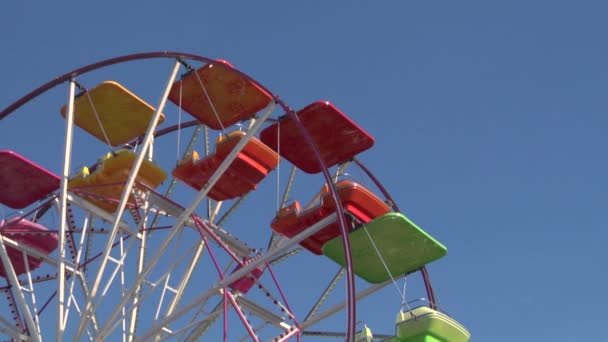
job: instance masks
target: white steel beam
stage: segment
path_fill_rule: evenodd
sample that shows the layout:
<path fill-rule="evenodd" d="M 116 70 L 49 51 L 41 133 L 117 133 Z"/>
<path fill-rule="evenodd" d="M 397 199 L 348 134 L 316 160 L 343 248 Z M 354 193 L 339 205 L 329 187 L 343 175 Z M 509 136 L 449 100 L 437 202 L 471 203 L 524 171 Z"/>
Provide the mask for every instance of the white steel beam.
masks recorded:
<path fill-rule="evenodd" d="M 344 309 L 347 305 L 346 301 L 342 302 L 344 303 L 334 305 L 334 306 L 320 313 L 301 323 L 300 329 L 303 330 L 336 313 Z M 356 294 L 355 298 L 357 301 L 366 297 L 389 285 L 393 281 L 388 281 L 383 283 L 374 285 Z"/>
<path fill-rule="evenodd" d="M 190 206 L 181 213 L 171 230 L 171 232 L 157 249 L 157 253 L 152 257 L 146 267 L 137 278 L 131 290 L 129 290 L 118 305 L 118 309 L 115 310 L 101 330 L 101 334 L 96 339 L 102 340 L 114 329 L 110 329 L 113 321 L 117 318 L 120 313 L 120 308 L 126 305 L 129 300 L 134 293 L 136 287 L 140 285 L 162 256 L 165 250 L 174 238 L 182 229 L 187 219 L 191 216 L 198 205 L 204 200 L 208 193 L 213 187 L 242 150 L 254 134 L 260 129 L 262 125 L 272 112 L 271 106 L 263 115 L 237 144 L 233 149 L 218 167 L 204 187 L 199 192 Z"/>
<path fill-rule="evenodd" d="M 153 139 L 155 130 L 157 126 L 173 83 L 180 67 L 180 62 L 176 60 L 160 100 L 160 102 L 155 111 L 147 129 L 144 139 L 141 145 L 141 150 L 136 158 L 128 176 L 118 207 L 115 219 L 102 256 L 99 269 L 91 290 L 91 296 L 87 299 L 87 303 L 83 313 L 75 339 L 80 339 L 85 325 L 92 308 L 94 299 L 96 298 L 105 270 L 114 241 L 118 232 L 120 221 L 135 182 L 136 177 L 150 147 Z"/>
<path fill-rule="evenodd" d="M 241 306 L 247 311 L 260 318 L 265 322 L 269 323 L 280 328 L 285 329 L 291 327 L 287 324 L 286 324 L 283 318 L 258 304 L 253 301 L 241 296 L 236 297 L 236 302 Z"/>
<path fill-rule="evenodd" d="M 182 278 L 178 286 L 177 291 L 165 315 L 165 317 L 171 314 L 177 306 L 181 299 L 184 291 L 186 287 L 189 282 L 191 277 L 205 247 L 205 242 L 201 241 L 198 246 L 196 251 L 192 259 L 188 269 Z"/>
<path fill-rule="evenodd" d="M 251 248 L 244 242 L 233 237 L 228 233 L 219 227 L 208 221 L 208 225 L 213 232 L 225 243 L 230 246 L 233 252 L 242 257 L 248 256 L 250 254 Z M 186 210 L 181 206 L 173 202 L 154 192 L 150 192 L 150 203 L 154 205 L 166 213 L 171 216 L 178 217 Z M 189 227 L 196 228 L 196 226 L 191 218 L 189 218 L 185 221 L 184 225 Z"/>
<path fill-rule="evenodd" d="M 40 251 L 32 247 L 14 240 L 3 235 L 0 235 L 0 239 L 2 243 L 7 245 L 18 250 L 25 251 L 30 255 L 43 260 L 54 266 L 59 267 L 59 261 Z M 65 263 L 65 269 L 67 272 L 81 274 L 81 273 L 74 264 L 66 260 Z"/>
<path fill-rule="evenodd" d="M 23 251 L 21 252 L 26 271 L 28 287 L 25 291 L 29 293 L 31 301 L 31 305 L 33 310 L 33 316 L 37 327 L 37 331 L 41 331 L 39 318 L 36 300 L 36 296 L 34 290 L 28 259 L 27 253 Z"/>
<path fill-rule="evenodd" d="M 211 296 L 218 293 L 221 289 L 248 274 L 254 269 L 260 265 L 280 255 L 296 244 L 314 234 L 336 220 L 338 214 L 334 213 L 321 220 L 304 231 L 298 234 L 280 246 L 270 251 L 226 277 L 222 280 L 218 282 L 204 293 L 190 301 L 190 303 L 162 320 L 144 335 L 135 341 L 144 341 L 162 330 L 162 328 L 184 315 L 195 307 L 200 303 L 204 301 Z"/>
<path fill-rule="evenodd" d="M 66 326 L 69 318 L 70 300 L 75 301 L 74 292 L 74 286 L 77 282 L 81 288 L 81 290 L 85 297 L 89 295 L 88 286 L 87 288 L 86 282 L 80 273 L 75 276 L 71 279 L 70 287 L 68 293 L 69 298 L 64 319 L 64 330 Z M 89 225 L 92 221 L 91 213 L 85 217 L 83 222 L 81 236 L 76 256 L 75 262 L 79 264 L 81 259 L 83 255 L 83 246 L 85 242 L 85 238 L 87 237 L 88 229 Z M 96 316 L 93 313 L 91 316 L 91 324 L 94 330 L 98 329 Z"/>
<path fill-rule="evenodd" d="M 75 83 L 73 80 L 70 80 L 69 87 L 68 106 L 66 116 L 66 129 L 65 140 L 64 161 L 60 189 L 59 207 L 60 213 L 59 250 L 58 287 L 57 324 L 56 337 L 56 341 L 60 342 L 63 341 L 64 328 L 65 304 L 65 252 L 67 220 L 67 197 L 68 181 L 70 169 L 73 133 L 74 113 Z"/>
<path fill-rule="evenodd" d="M 85 200 L 73 194 L 67 193 L 67 198 L 70 203 L 79 207 L 89 212 L 107 222 L 113 222 L 116 220 L 116 216 L 108 213 L 100 208 Z M 129 225 L 126 223 L 121 221 L 118 227 L 124 232 L 135 237 L 138 233 L 129 229 Z"/>
<path fill-rule="evenodd" d="M 139 274 L 142 270 L 144 265 L 144 261 L 147 244 L 148 232 L 141 228 L 144 228 L 147 222 L 148 218 L 148 214 L 147 212 L 140 224 L 141 234 L 141 242 L 139 246 L 139 251 L 137 263 L 137 273 Z M 127 341 L 132 341 L 135 335 L 136 327 L 137 326 L 139 309 L 138 303 L 140 299 L 141 287 L 143 286 L 139 285 L 136 290 L 133 299 L 133 305 L 136 309 L 132 312 L 129 324 L 127 337 Z M 148 200 L 146 200 L 144 209 L 147 209 L 149 204 Z"/>
<path fill-rule="evenodd" d="M 12 286 L 10 290 L 16 292 L 16 301 L 20 311 L 24 316 L 26 325 L 30 334 L 30 337 L 33 341 L 40 342 L 40 333 L 37 328 L 30 310 L 25 300 L 25 298 L 18 279 L 9 257 L 4 243 L 0 243 L 0 257 L 4 268 L 5 274 Z"/>
<path fill-rule="evenodd" d="M 29 339 L 28 336 L 24 335 L 22 332 L 15 329 L 15 325 L 10 323 L 9 321 L 4 318 L 0 316 L 0 322 L 5 326 L 0 326 L 0 332 L 12 337 L 14 340 L 19 341 L 26 341 Z"/>

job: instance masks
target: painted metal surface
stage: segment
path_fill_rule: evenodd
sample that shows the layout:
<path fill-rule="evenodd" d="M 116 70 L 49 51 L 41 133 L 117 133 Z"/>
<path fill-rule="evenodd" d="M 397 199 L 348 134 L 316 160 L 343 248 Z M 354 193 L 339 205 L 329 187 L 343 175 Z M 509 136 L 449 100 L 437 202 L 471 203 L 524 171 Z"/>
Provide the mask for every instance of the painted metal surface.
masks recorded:
<path fill-rule="evenodd" d="M 400 312 L 397 316 L 397 335 L 398 341 L 407 342 L 429 341 L 444 342 L 468 342 L 470 339 L 470 333 L 461 324 L 442 312 L 432 309 L 428 307 L 422 306 L 406 312 Z"/>
<path fill-rule="evenodd" d="M 42 199 L 59 188 L 60 180 L 58 176 L 29 160 L 12 151 L 4 150 L 0 152 L 0 202 L 14 209 L 22 209 L 37 201 Z"/>
<path fill-rule="evenodd" d="M 349 228 L 352 229 L 355 225 L 368 222 L 375 218 L 389 212 L 388 206 L 366 188 L 351 181 L 345 180 L 337 183 L 336 187 L 340 201 L 345 210 Z M 311 226 L 320 220 L 336 211 L 335 203 L 331 199 L 328 186 L 321 191 L 319 204 L 306 210 L 301 209 L 299 202 L 295 201 L 290 205 L 280 211 L 271 224 L 272 229 L 279 234 L 290 238 Z M 339 225 L 335 222 L 328 225 L 323 229 L 300 243 L 302 247 L 317 255 L 321 255 L 323 245 L 330 240 L 340 236 Z"/>
<path fill-rule="evenodd" d="M 326 101 L 317 101 L 298 111 L 297 115 L 301 122 L 316 144 L 327 167 L 349 160 L 358 154 L 372 147 L 374 143 L 374 138 L 351 120 L 334 105 Z M 305 143 L 305 139 L 294 121 L 290 117 L 286 116 L 276 123 L 263 130 L 260 136 L 262 141 L 275 150 L 280 152 L 281 156 L 288 160 L 306 173 L 316 173 L 321 172 L 322 168 L 309 145 Z"/>
<path fill-rule="evenodd" d="M 229 287 L 234 290 L 238 291 L 241 293 L 246 294 L 254 286 L 256 282 L 262 275 L 266 266 L 262 264 L 255 268 L 247 275 L 230 284 Z M 233 273 L 237 271 L 255 259 L 251 258 L 246 258 L 242 264 L 235 267 L 232 272 Z"/>
<path fill-rule="evenodd" d="M 205 65 L 197 70 L 190 73 L 174 84 L 169 95 L 169 99 L 187 112 L 209 127 L 217 130 L 224 129 L 238 122 L 249 118 L 267 106 L 272 100 L 272 95 L 232 68 L 230 64 L 224 61 L 218 61 Z"/>
<path fill-rule="evenodd" d="M 442 257 L 447 253 L 447 248 L 425 232 L 400 213 L 389 213 L 376 219 L 349 233 L 355 274 L 371 283 L 381 283 L 395 277 L 418 270 L 425 265 Z M 340 238 L 327 242 L 323 247 L 323 254 L 339 264 L 344 266 L 344 258 Z"/>
<path fill-rule="evenodd" d="M 124 188 L 124 186 L 137 155 L 131 151 L 125 150 L 120 150 L 113 155 L 106 156 L 106 159 L 102 160 L 95 171 L 89 174 L 87 170 L 80 173 L 69 181 L 69 190 L 106 211 L 110 213 L 116 211 L 120 197 Z M 151 188 L 155 188 L 161 184 L 166 178 L 165 172 L 153 163 L 147 160 L 144 160 L 136 178 L 137 183 L 141 183 Z M 135 206 L 135 200 L 131 197 L 129 204 Z"/>
<path fill-rule="evenodd" d="M 208 194 L 210 198 L 219 201 L 240 197 L 250 191 L 255 190 L 256 186 L 278 165 L 279 157 L 275 152 L 256 138 L 252 137 Z M 182 161 L 172 172 L 173 176 L 197 190 L 201 189 L 208 181 L 218 167 L 241 139 L 245 136 L 245 132 L 235 131 L 219 139 L 217 143 L 215 152 L 202 159 L 191 156 Z"/>
<path fill-rule="evenodd" d="M 115 146 L 124 144 L 145 133 L 150 121 L 153 116 L 155 109 L 120 84 L 114 81 L 105 81 L 94 88 L 78 95 L 74 102 L 74 121 L 76 125 L 105 143 Z M 68 105 L 64 105 L 60 111 L 62 116 L 66 116 Z M 164 122 L 164 114 L 160 115 L 159 124 Z"/>
<path fill-rule="evenodd" d="M 58 247 L 58 234 L 55 232 L 51 232 L 45 227 L 39 224 L 34 223 L 28 220 L 16 217 L 0 224 L 0 234 L 1 234 L 21 244 L 34 248 L 47 255 L 53 252 Z M 12 247 L 6 246 L 7 252 L 16 274 L 21 275 L 27 271 L 22 251 Z M 31 256 L 27 256 L 26 260 L 30 271 L 37 269 L 42 263 L 41 259 Z M 3 266 L 0 264 L 0 276 L 6 277 L 6 273 Z"/>

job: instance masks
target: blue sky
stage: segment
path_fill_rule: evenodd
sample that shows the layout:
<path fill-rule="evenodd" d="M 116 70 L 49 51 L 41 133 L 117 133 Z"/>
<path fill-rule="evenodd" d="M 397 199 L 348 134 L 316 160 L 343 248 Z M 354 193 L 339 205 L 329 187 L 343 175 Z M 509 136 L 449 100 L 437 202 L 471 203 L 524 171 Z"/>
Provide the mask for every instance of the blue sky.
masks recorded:
<path fill-rule="evenodd" d="M 227 59 L 298 109 L 317 99 L 329 99 L 376 138 L 376 145 L 360 157 L 377 174 L 407 215 L 447 246 L 448 256 L 429 267 L 433 282 L 445 309 L 470 329 L 476 341 L 571 341 L 595 338 L 606 318 L 603 308 L 608 305 L 605 248 L 608 239 L 605 223 L 608 164 L 604 158 L 608 125 L 607 5 L 601 1 L 479 1 L 295 2 L 162 2 L 22 2 L 6 4 L 0 14 L 0 39 L 4 47 L 0 56 L 0 107 L 4 107 L 33 88 L 69 70 L 108 57 L 143 51 L 174 50 Z M 372 310 L 392 323 L 400 300 L 387 293 Z M 62 123 L 54 106 L 45 113 L 39 113 L 40 128 L 22 124 L 20 133 L 43 128 L 47 120 Z M 2 127 L 6 120 L 0 123 L 0 150 L 11 144 L 16 132 Z M 17 151 L 26 155 L 42 148 L 34 137 Z M 35 160 L 52 168 L 61 164 L 50 160 Z M 243 209 L 242 216 L 256 215 L 253 207 Z M 295 268 L 289 277 L 300 277 Z"/>

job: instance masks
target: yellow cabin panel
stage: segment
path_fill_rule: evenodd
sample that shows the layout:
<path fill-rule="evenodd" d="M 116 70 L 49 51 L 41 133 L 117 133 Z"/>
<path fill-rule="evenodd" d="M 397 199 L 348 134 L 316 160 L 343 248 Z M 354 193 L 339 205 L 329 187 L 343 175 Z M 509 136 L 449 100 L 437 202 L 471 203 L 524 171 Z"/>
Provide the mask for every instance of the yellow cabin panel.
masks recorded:
<path fill-rule="evenodd" d="M 118 83 L 113 81 L 105 81 L 89 91 L 78 95 L 75 99 L 74 123 L 106 144 L 104 129 L 111 146 L 116 146 L 124 144 L 145 133 L 154 113 L 154 108 Z M 67 104 L 61 108 L 61 113 L 64 118 L 67 112 Z M 159 124 L 164 121 L 164 114 L 160 115 Z"/>
<path fill-rule="evenodd" d="M 69 190 L 99 207 L 107 212 L 112 213 L 116 210 L 130 171 L 137 155 L 131 151 L 125 150 L 120 150 L 108 158 L 101 160 L 94 172 L 89 174 L 88 169 L 69 180 L 68 185 Z M 162 169 L 150 161 L 144 159 L 136 178 L 136 186 L 141 190 L 146 190 L 139 184 L 144 184 L 150 188 L 156 188 L 166 179 L 167 175 Z M 129 200 L 129 205 L 136 205 L 132 195 Z"/>

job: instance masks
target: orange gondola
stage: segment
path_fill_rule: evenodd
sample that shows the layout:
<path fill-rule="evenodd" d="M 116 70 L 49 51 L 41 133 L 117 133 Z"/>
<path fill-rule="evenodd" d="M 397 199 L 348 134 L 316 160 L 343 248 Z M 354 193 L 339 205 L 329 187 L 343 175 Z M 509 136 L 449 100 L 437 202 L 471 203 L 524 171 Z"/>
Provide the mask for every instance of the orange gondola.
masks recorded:
<path fill-rule="evenodd" d="M 318 196 L 321 202 L 314 207 L 302 210 L 299 202 L 295 201 L 290 205 L 280 210 L 276 218 L 272 221 L 271 226 L 274 231 L 289 238 L 293 237 L 336 211 L 335 205 L 327 184 Z M 338 196 L 344 208 L 348 225 L 352 228 L 357 224 L 366 223 L 390 211 L 390 207 L 362 185 L 344 179 L 336 184 Z M 301 246 L 318 255 L 322 255 L 322 246 L 330 240 L 340 235 L 339 223 L 335 221 L 316 233 L 301 242 Z"/>
<path fill-rule="evenodd" d="M 279 158 L 275 152 L 256 138 L 252 137 L 214 186 L 208 193 L 209 198 L 219 201 L 239 197 L 256 188 L 257 184 L 263 180 L 278 164 Z M 245 136 L 245 132 L 235 131 L 218 139 L 215 152 L 202 159 L 198 159 L 198 154 L 195 153 L 181 162 L 173 171 L 173 176 L 197 190 L 202 188 L 240 140 Z"/>
<path fill-rule="evenodd" d="M 250 118 L 257 112 L 269 105 L 272 100 L 272 96 L 252 81 L 231 67 L 227 61 L 218 61 L 203 66 L 199 69 L 188 74 L 182 79 L 173 84 L 169 97 L 172 102 L 181 107 L 204 124 L 213 129 L 217 130 L 226 128 L 240 121 Z"/>

